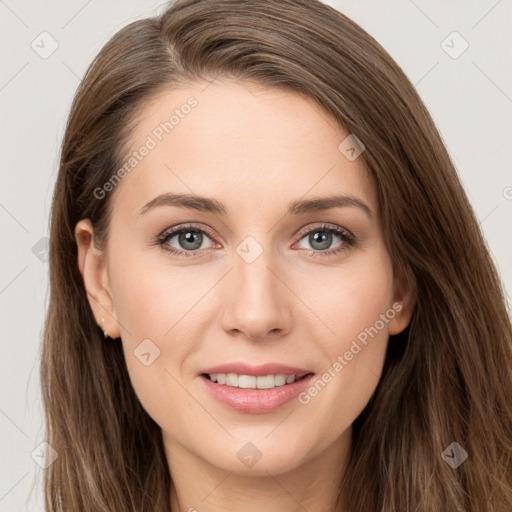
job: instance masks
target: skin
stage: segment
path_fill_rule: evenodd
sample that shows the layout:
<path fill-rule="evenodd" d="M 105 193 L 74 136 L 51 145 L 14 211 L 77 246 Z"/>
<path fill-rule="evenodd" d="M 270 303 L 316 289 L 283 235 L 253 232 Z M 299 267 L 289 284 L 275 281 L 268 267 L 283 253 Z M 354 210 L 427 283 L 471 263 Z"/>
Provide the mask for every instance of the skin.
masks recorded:
<path fill-rule="evenodd" d="M 415 295 L 394 273 L 381 230 L 376 192 L 360 157 L 351 162 L 337 148 L 348 135 L 315 102 L 297 93 L 246 82 L 217 82 L 163 92 L 151 100 L 137 119 L 131 143 L 133 151 L 141 146 L 153 129 L 193 95 L 199 104 L 126 176 L 112 193 L 112 217 L 106 251 L 95 248 L 93 227 L 87 218 L 76 225 L 78 261 L 95 318 L 117 343 L 122 343 L 134 390 L 148 413 L 161 428 L 172 480 L 171 497 L 172 511 L 239 511 L 242 502 L 244 511 L 331 510 L 352 440 L 352 424 L 371 398 L 381 375 L 389 335 L 401 332 L 410 323 Z M 304 405 L 295 399 L 272 413 L 251 414 L 230 410 L 205 393 L 198 374 L 206 367 L 239 360 L 254 363 L 277 362 L 309 369 L 320 378 L 361 332 L 371 326 L 399 300 L 403 307 L 317 395 Z M 187 223 L 212 230 L 213 237 L 205 233 L 197 255 L 187 258 L 171 254 L 154 242 L 165 229 Z M 141 207 L 163 192 L 191 193 L 221 200 L 229 211 L 226 216 L 171 206 L 161 206 L 138 216 Z M 287 205 L 294 200 L 316 198 L 334 194 L 356 196 L 374 212 L 373 218 L 354 206 L 286 216 Z M 321 257 L 322 250 L 301 229 L 312 230 L 325 222 L 351 231 L 357 243 L 350 247 L 334 233 L 328 250 L 345 245 L 345 251 Z M 133 352 L 148 337 L 161 352 L 149 366 L 143 365 Z M 235 250 L 250 235 L 264 251 L 249 264 Z M 245 467 L 236 454 L 249 441 L 263 454 L 253 467 Z M 191 249 L 175 236 L 166 243 L 183 252 Z"/>

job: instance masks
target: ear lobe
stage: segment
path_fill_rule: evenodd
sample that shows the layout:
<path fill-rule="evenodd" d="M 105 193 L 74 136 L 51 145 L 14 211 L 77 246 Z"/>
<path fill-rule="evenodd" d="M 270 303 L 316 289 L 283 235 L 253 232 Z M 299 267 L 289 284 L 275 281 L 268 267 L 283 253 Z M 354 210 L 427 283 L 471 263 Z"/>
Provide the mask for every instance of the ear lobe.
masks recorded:
<path fill-rule="evenodd" d="M 78 266 L 83 279 L 84 285 L 89 303 L 97 324 L 109 334 L 111 338 L 116 338 L 120 336 L 120 332 L 110 286 L 105 258 L 103 252 L 96 248 L 94 244 L 94 229 L 90 219 L 83 219 L 76 224 L 75 231 L 75 237 L 78 249 Z"/>
<path fill-rule="evenodd" d="M 388 331 L 390 335 L 400 334 L 410 323 L 416 304 L 416 288 L 413 280 L 402 276 L 397 276 L 395 279 L 394 288 L 395 290 L 392 308 L 396 313 L 393 319 L 391 319 L 388 325 L 389 329 Z"/>

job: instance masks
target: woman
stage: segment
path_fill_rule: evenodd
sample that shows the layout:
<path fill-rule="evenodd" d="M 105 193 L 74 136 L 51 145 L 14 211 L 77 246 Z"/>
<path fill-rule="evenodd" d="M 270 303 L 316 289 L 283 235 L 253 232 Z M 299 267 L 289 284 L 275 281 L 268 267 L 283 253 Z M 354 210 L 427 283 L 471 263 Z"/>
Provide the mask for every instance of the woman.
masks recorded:
<path fill-rule="evenodd" d="M 374 39 L 342 14 L 314 0 L 291 1 L 177 0 L 158 18 L 136 21 L 118 32 L 97 55 L 79 88 L 67 123 L 52 210 L 50 246 L 51 297 L 46 324 L 41 368 L 49 443 L 59 455 L 45 473 L 46 510 L 163 511 L 293 510 L 324 511 L 503 511 L 512 509 L 512 366 L 511 329 L 499 278 L 470 205 L 431 117 L 401 69 Z"/>

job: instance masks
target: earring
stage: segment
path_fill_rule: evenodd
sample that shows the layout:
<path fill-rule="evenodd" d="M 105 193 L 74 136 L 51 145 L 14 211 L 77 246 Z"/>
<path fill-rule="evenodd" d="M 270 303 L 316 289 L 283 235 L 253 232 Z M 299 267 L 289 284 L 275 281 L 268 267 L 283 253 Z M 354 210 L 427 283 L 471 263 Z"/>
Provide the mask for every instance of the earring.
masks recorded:
<path fill-rule="evenodd" d="M 105 340 L 106 339 L 110 337 L 107 331 L 103 328 L 104 324 L 104 318 L 102 318 L 102 328 Z"/>

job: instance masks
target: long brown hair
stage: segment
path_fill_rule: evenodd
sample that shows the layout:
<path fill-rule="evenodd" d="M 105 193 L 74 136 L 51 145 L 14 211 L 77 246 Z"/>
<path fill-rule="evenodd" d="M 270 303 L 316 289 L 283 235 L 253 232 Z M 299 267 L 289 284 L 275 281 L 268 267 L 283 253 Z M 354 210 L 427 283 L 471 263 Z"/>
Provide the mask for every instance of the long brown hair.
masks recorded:
<path fill-rule="evenodd" d="M 390 339 L 382 378 L 368 405 L 354 423 L 353 446 L 339 494 L 338 508 L 353 512 L 402 511 L 503 512 L 512 510 L 512 335 L 502 285 L 472 209 L 434 123 L 416 91 L 397 64 L 373 38 L 343 14 L 315 0 L 177 0 L 160 16 L 133 22 L 115 34 L 94 59 L 76 93 L 65 132 L 51 215 L 50 244 L 50 297 L 43 342 L 41 373 L 48 442 L 60 455 L 44 472 L 46 511 L 170 511 L 170 478 L 159 427 L 146 413 L 132 389 L 119 340 L 106 343 L 89 306 L 78 266 L 74 228 L 79 219 L 91 218 L 97 236 L 106 241 L 112 193 L 99 201 L 94 194 L 121 166 L 136 115 L 154 94 L 184 83 L 224 77 L 253 80 L 270 87 L 286 87 L 314 99 L 336 122 L 365 143 L 362 157 L 378 191 L 384 234 L 395 272 L 415 283 L 417 303 L 409 328 Z M 468 459 L 455 469 L 441 455 L 455 441 L 468 453 Z"/>

